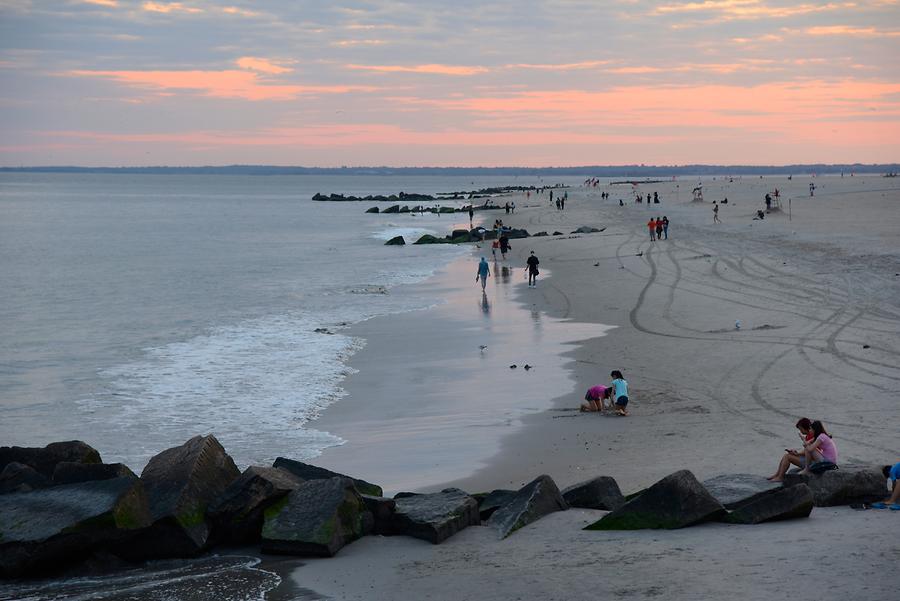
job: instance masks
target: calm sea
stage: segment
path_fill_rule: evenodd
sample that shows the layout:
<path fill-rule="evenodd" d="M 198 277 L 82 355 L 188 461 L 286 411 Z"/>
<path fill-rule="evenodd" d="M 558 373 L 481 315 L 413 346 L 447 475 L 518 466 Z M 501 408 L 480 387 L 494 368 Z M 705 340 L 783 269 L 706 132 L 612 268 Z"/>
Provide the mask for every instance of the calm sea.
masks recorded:
<path fill-rule="evenodd" d="M 511 178 L 356 176 L 268 176 L 1 174 L 0 179 L 0 445 L 39 446 L 55 440 L 82 439 L 98 448 L 106 461 L 121 461 L 139 471 L 151 456 L 198 433 L 215 432 L 239 465 L 264 463 L 285 452 L 307 460 L 342 440 L 309 424 L 319 411 L 342 396 L 341 381 L 348 373 L 345 361 L 363 342 L 340 333 L 344 326 L 373 316 L 425 308 L 439 299 L 389 293 L 394 286 L 421 281 L 467 249 L 447 245 L 386 247 L 383 241 L 399 233 L 414 239 L 423 233 L 446 234 L 454 224 L 467 224 L 466 215 L 370 215 L 363 212 L 374 203 L 313 202 L 314 192 L 354 194 L 431 193 L 540 182 Z"/>

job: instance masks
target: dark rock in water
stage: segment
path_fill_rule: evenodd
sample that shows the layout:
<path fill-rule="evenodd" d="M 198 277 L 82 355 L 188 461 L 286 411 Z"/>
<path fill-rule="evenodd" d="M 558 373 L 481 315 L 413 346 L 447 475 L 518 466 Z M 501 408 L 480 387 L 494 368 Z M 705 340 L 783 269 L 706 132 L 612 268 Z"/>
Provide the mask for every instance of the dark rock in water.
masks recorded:
<path fill-rule="evenodd" d="M 234 462 L 214 436 L 194 436 L 182 445 L 165 450 L 152 458 L 141 474 L 149 502 L 153 525 L 141 534 L 138 542 L 122 552 L 130 559 L 158 557 L 180 557 L 196 555 L 206 547 L 210 532 L 210 526 L 205 516 L 207 508 L 240 474 Z"/>
<path fill-rule="evenodd" d="M 634 499 L 584 529 L 593 530 L 677 529 L 715 519 L 725 514 L 725 509 L 701 484 L 690 471 L 681 470 L 660 480 Z"/>
<path fill-rule="evenodd" d="M 533 236 L 531 237 L 544 237 L 550 235 L 545 231 L 541 231 L 531 235 Z"/>
<path fill-rule="evenodd" d="M 368 495 L 361 495 L 367 509 L 372 515 L 374 520 L 373 529 L 373 534 L 384 535 L 390 535 L 394 533 L 392 523 L 396 505 L 395 499 Z"/>
<path fill-rule="evenodd" d="M 400 211 L 400 206 L 398 205 L 393 205 L 381 211 L 383 215 L 384 214 L 390 214 L 399 213 Z"/>
<path fill-rule="evenodd" d="M 402 491 L 395 494 L 393 498 L 396 499 L 412 497 L 416 496 L 420 496 L 425 493 L 419 493 L 404 491 Z"/>
<path fill-rule="evenodd" d="M 494 512 L 509 501 L 518 492 L 514 490 L 501 489 L 497 489 L 487 493 L 476 494 L 472 496 L 479 502 L 479 509 L 480 519 L 484 521 L 488 520 Z"/>
<path fill-rule="evenodd" d="M 386 242 L 385 245 L 404 245 L 406 244 L 405 239 L 401 236 L 395 236 Z"/>
<path fill-rule="evenodd" d="M 278 457 L 273 464 L 273 467 L 285 470 L 304 480 L 310 480 L 327 479 L 335 477 L 342 477 L 351 479 L 359 492 L 363 494 L 374 496 L 382 496 L 383 492 L 381 487 L 363 480 L 354 478 L 322 468 L 301 462 L 281 457 Z"/>
<path fill-rule="evenodd" d="M 724 520 L 731 523 L 750 524 L 756 524 L 765 522 L 808 517 L 814 507 L 813 494 L 805 483 L 787 488 L 783 488 L 757 496 L 728 514 Z"/>
<path fill-rule="evenodd" d="M 542 475 L 523 487 L 505 504 L 495 511 L 488 521 L 488 525 L 493 527 L 499 532 L 499 538 L 505 538 L 517 530 L 553 512 L 569 509 L 557 486 L 550 476 Z"/>
<path fill-rule="evenodd" d="M 482 238 L 484 240 L 493 240 L 498 238 L 498 235 L 496 231 L 492 229 L 488 230 L 485 230 L 484 234 Z"/>
<path fill-rule="evenodd" d="M 366 210 L 365 213 L 367 213 L 378 214 L 380 211 L 379 207 L 375 206 L 373 206 Z"/>
<path fill-rule="evenodd" d="M 418 239 L 414 244 L 418 245 L 423 244 L 443 244 L 450 243 L 450 240 L 445 238 L 439 238 L 429 234 L 425 234 Z"/>
<path fill-rule="evenodd" d="M 825 472 L 821 474 L 787 474 L 784 479 L 784 486 L 789 487 L 804 483 L 808 485 L 812 493 L 815 505 L 821 507 L 829 506 L 846 505 L 853 503 L 864 503 L 883 499 L 886 495 L 886 480 L 881 470 L 881 466 L 864 466 L 842 465 L 839 469 Z"/>
<path fill-rule="evenodd" d="M 455 213 L 456 209 L 452 207 L 448 207 L 444 206 L 440 208 L 438 212 L 443 214 L 450 213 Z"/>
<path fill-rule="evenodd" d="M 395 499 L 396 505 L 391 527 L 395 534 L 405 535 L 426 540 L 434 544 L 439 544 L 457 532 L 471 525 L 478 525 L 480 521 L 477 501 L 466 493 L 458 489 L 450 488 L 434 494 L 425 494 Z"/>
<path fill-rule="evenodd" d="M 50 486 L 51 482 L 48 478 L 28 465 L 16 462 L 9 462 L 0 474 L 0 494 L 19 492 L 26 492 Z"/>
<path fill-rule="evenodd" d="M 371 531 L 373 518 L 351 479 L 340 477 L 312 480 L 304 482 L 283 499 L 266 510 L 262 534 L 261 548 L 263 552 L 304 556 L 329 557 L 337 553 L 341 548 Z"/>
<path fill-rule="evenodd" d="M 574 234 L 597 233 L 601 231 L 601 230 L 593 227 L 587 226 L 582 226 L 570 233 Z"/>
<path fill-rule="evenodd" d="M 617 483 L 612 477 L 601 476 L 568 487 L 562 491 L 562 495 L 569 507 L 605 510 L 614 510 L 625 504 L 625 500 Z"/>
<path fill-rule="evenodd" d="M 520 239 L 529 237 L 529 233 L 523 229 L 512 229 L 506 232 L 506 236 L 510 239 Z"/>
<path fill-rule="evenodd" d="M 100 454 L 92 447 L 81 441 L 68 441 L 52 443 L 42 448 L 16 447 L 0 447 L 0 472 L 4 469 L 8 463 L 13 462 L 21 463 L 29 466 L 47 477 L 51 477 L 57 464 L 63 461 L 85 463 L 101 463 Z"/>
<path fill-rule="evenodd" d="M 67 484 L 124 477 L 138 478 L 128 467 L 121 463 L 109 464 L 89 464 L 70 462 L 60 462 L 56 467 L 53 473 L 53 485 Z"/>
<path fill-rule="evenodd" d="M 125 539 L 137 529 L 147 526 L 151 520 L 142 483 L 136 478 L 125 477 L 108 480 L 86 482 L 0 496 L 0 577 L 16 577 L 26 575 L 43 575 L 85 558 L 94 550 Z"/>
<path fill-rule="evenodd" d="M 563 235 L 563 233 L 559 231 L 554 231 L 552 235 L 556 236 L 557 235 Z"/>
<path fill-rule="evenodd" d="M 399 211 L 401 213 L 409 213 L 411 212 L 409 206 L 405 205 L 401 207 Z"/>
<path fill-rule="evenodd" d="M 450 238 L 455 241 L 457 238 L 466 238 L 467 242 L 471 232 L 467 229 L 455 229 L 451 231 Z"/>
<path fill-rule="evenodd" d="M 782 488 L 781 482 L 772 482 L 761 476 L 749 474 L 725 474 L 703 481 L 703 485 L 726 509 L 733 509 L 753 501 L 757 498 Z"/>
<path fill-rule="evenodd" d="M 300 486 L 303 481 L 292 473 L 276 468 L 252 466 L 248 468 L 219 495 L 208 507 L 207 514 L 213 525 L 213 536 L 215 540 L 239 544 L 255 542 L 259 540 L 264 520 L 264 510 L 275 503 Z"/>

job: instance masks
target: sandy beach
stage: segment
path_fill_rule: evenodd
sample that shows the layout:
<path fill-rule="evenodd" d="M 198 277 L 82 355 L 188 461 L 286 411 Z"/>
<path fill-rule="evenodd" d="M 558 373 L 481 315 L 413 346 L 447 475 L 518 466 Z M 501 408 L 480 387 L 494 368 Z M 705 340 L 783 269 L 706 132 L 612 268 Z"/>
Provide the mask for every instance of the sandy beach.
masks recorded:
<path fill-rule="evenodd" d="M 375 319 L 354 329 L 368 344 L 350 363 L 360 372 L 347 380 L 348 397 L 326 411 L 318 425 L 351 441 L 322 455 L 319 464 L 383 483 L 387 493 L 457 486 L 470 492 L 517 487 L 546 472 L 562 487 L 598 475 L 613 476 L 627 494 L 681 468 L 690 469 L 701 479 L 727 473 L 771 474 L 783 449 L 795 442 L 794 422 L 802 416 L 823 420 L 838 444 L 841 463 L 884 463 L 900 461 L 900 261 L 899 182 L 882 177 L 710 178 L 703 182 L 704 203 L 691 202 L 692 180 L 640 185 L 638 193 L 659 192 L 660 205 L 633 204 L 632 185 L 570 189 L 565 211 L 557 211 L 545 197 L 516 197 L 517 214 L 501 216 L 506 224 L 564 235 L 513 241 L 510 280 L 489 290 L 490 313 L 482 310 L 473 281 L 476 261 L 452 266 L 429 283 L 447 303 L 428 311 Z M 742 528 L 708 525 L 683 531 L 604 534 L 579 530 L 601 513 L 576 509 L 549 517 L 498 543 L 486 528 L 471 528 L 437 548 L 409 539 L 370 538 L 352 545 L 333 560 L 311 562 L 293 574 L 298 586 L 338 599 L 589 598 L 788 598 L 796 593 L 790 582 L 799 573 L 815 573 L 819 598 L 877 599 L 890 595 L 889 576 L 900 555 L 893 512 L 816 509 L 809 520 Z M 622 369 L 632 388 L 629 418 L 577 412 L 586 387 L 607 381 L 611 369 Z M 527 288 L 521 272 L 530 249 L 541 259 L 542 276 L 536 289 Z M 651 243 L 645 222 L 665 214 L 670 219 L 669 239 Z M 754 221 L 765 194 L 778 187 L 783 210 Z M 605 229 L 598 234 L 568 234 L 582 225 Z M 727 198 L 715 225 L 711 201 Z M 532 323 L 500 311 L 511 304 Z M 523 374 L 520 362 L 530 361 L 537 369 Z"/>

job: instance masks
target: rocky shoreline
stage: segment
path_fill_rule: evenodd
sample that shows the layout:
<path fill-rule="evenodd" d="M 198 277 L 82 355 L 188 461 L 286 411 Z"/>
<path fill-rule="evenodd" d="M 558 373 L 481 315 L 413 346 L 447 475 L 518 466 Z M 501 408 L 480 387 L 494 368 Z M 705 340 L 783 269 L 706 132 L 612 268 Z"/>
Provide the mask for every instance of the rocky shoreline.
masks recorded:
<path fill-rule="evenodd" d="M 480 525 L 493 529 L 500 540 L 551 513 L 577 507 L 610 511 L 584 530 L 676 529 L 712 521 L 745 525 L 808 517 L 814 508 L 872 501 L 883 497 L 886 482 L 879 466 L 851 466 L 817 475 L 790 475 L 782 486 L 750 474 L 725 475 L 701 483 L 687 470 L 676 471 L 646 489 L 624 497 L 613 477 L 599 476 L 560 490 L 549 475 L 541 475 L 516 491 L 502 489 L 472 494 L 453 487 L 429 494 L 403 492 L 386 499 L 379 485 L 280 456 L 271 467 L 251 466 L 241 473 L 214 435 L 197 436 L 152 458 L 139 477 L 122 464 L 103 464 L 98 451 L 80 441 L 54 443 L 42 448 L 0 447 L 0 578 L 45 577 L 74 564 L 193 557 L 221 545 L 259 544 L 261 552 L 308 557 L 332 557 L 346 545 L 366 535 L 409 536 L 438 544 L 465 528 Z"/>

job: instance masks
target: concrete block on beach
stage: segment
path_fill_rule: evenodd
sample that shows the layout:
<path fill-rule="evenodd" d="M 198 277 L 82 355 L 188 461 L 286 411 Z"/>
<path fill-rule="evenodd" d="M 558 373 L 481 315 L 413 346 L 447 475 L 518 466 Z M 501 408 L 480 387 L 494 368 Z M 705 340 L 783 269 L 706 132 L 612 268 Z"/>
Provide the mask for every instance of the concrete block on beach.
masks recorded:
<path fill-rule="evenodd" d="M 611 511 L 616 509 L 625 504 L 625 499 L 615 479 L 607 476 L 600 476 L 568 487 L 562 491 L 562 495 L 569 507 L 604 510 Z"/>
<path fill-rule="evenodd" d="M 782 488 L 756 496 L 727 515 L 723 520 L 731 523 L 748 524 L 756 524 L 766 522 L 809 517 L 814 505 L 812 493 L 804 483 L 786 488 Z"/>
<path fill-rule="evenodd" d="M 477 501 L 465 492 L 454 488 L 450 488 L 437 493 L 399 497 L 395 497 L 396 506 L 392 522 L 392 528 L 395 534 L 405 535 L 426 540 L 437 545 L 467 526 L 480 524 L 480 520 Z"/>
<path fill-rule="evenodd" d="M 681 470 L 662 479 L 618 509 L 585 528 L 587 530 L 677 529 L 716 519 L 724 515 L 726 510 L 703 486 L 689 470 Z"/>
<path fill-rule="evenodd" d="M 52 477 L 56 465 L 61 462 L 96 463 L 101 463 L 101 458 L 99 452 L 89 445 L 81 441 L 53 442 L 42 448 L 26 447 L 0 447 L 0 473 L 11 462 L 17 462 L 29 466 L 47 477 Z"/>
<path fill-rule="evenodd" d="M 343 477 L 334 477 L 327 479 L 311 480 L 303 483 L 286 497 L 266 510 L 262 534 L 262 552 L 303 556 L 328 557 L 333 556 L 346 545 L 370 532 L 372 528 L 372 516 L 351 479 Z"/>
<path fill-rule="evenodd" d="M 704 481 L 703 486 L 723 505 L 728 509 L 733 509 L 753 501 L 759 497 L 782 488 L 782 484 L 778 482 L 772 482 L 761 476 L 750 474 L 725 474 Z"/>
<path fill-rule="evenodd" d="M 44 575 L 65 565 L 85 559 L 92 551 L 105 545 L 125 539 L 137 529 L 149 526 L 151 519 L 143 485 L 135 476 L 57 486 L 41 490 L 0 496 L 0 577 L 16 577 L 26 575 Z"/>
<path fill-rule="evenodd" d="M 869 502 L 879 500 L 887 496 L 886 480 L 881 470 L 881 466 L 842 465 L 840 469 L 828 471 L 821 474 L 787 474 L 784 479 L 784 486 L 789 487 L 801 484 L 808 485 L 812 493 L 815 505 L 821 507 L 844 505 L 860 502 Z"/>
<path fill-rule="evenodd" d="M 304 480 L 309 480 L 326 479 L 336 477 L 345 477 L 351 479 L 360 493 L 375 496 L 382 496 L 383 492 L 381 487 L 361 479 L 354 478 L 319 467 L 282 457 L 278 457 L 273 464 L 273 467 L 285 470 Z"/>
<path fill-rule="evenodd" d="M 216 541 L 225 541 L 238 544 L 254 542 L 259 540 L 264 520 L 264 510 L 275 503 L 300 486 L 304 481 L 287 471 L 275 468 L 252 466 L 247 469 L 222 492 L 210 505 L 207 512 L 213 524 L 213 535 Z"/>
<path fill-rule="evenodd" d="M 153 457 L 140 475 L 147 493 L 154 524 L 140 535 L 139 543 L 122 551 L 132 559 L 155 557 L 189 556 L 197 554 L 206 547 L 211 529 L 206 516 L 207 508 L 240 474 L 234 462 L 214 436 L 194 436 L 182 445 L 168 449 Z"/>
<path fill-rule="evenodd" d="M 552 478 L 547 475 L 542 475 L 523 487 L 505 504 L 493 513 L 487 524 L 497 529 L 500 539 L 505 538 L 517 530 L 541 518 L 550 513 L 568 509 L 566 502 Z"/>

